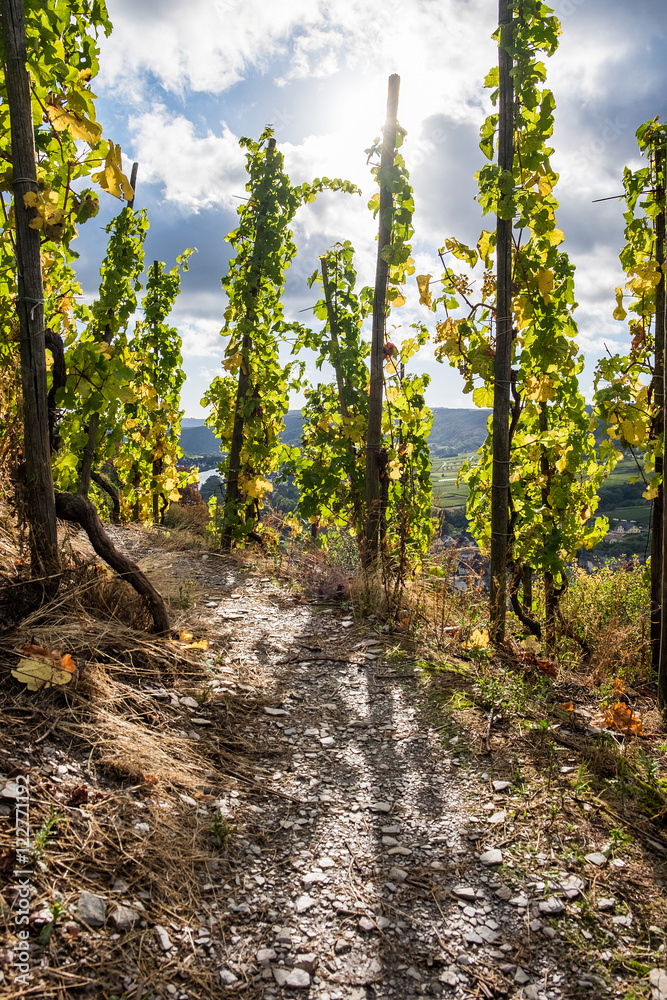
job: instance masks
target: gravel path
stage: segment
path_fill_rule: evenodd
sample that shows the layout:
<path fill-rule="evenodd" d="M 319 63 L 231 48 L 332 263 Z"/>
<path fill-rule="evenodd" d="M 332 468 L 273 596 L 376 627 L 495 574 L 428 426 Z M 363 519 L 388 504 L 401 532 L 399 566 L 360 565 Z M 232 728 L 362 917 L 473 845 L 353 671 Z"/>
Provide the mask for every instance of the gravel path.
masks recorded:
<path fill-rule="evenodd" d="M 258 996 L 269 999 L 299 994 L 329 1000 L 417 996 L 561 998 L 565 979 L 556 956 L 558 933 L 552 925 L 583 886 L 563 871 L 561 884 L 547 886 L 538 876 L 520 891 L 507 868 L 497 873 L 502 854 L 497 848 L 509 784 L 470 772 L 456 754 L 456 745 L 446 748 L 386 656 L 387 637 L 336 612 L 285 602 L 267 580 L 248 584 L 240 596 L 222 600 L 215 611 L 224 620 L 243 618 L 227 657 L 228 664 L 254 662 L 272 671 L 277 707 L 265 707 L 259 734 L 255 717 L 247 734 L 267 752 L 259 763 L 270 772 L 270 784 L 281 795 L 257 805 L 254 820 L 234 798 L 222 803 L 222 812 L 244 828 L 238 839 L 246 854 L 234 883 L 226 883 L 228 909 L 235 917 L 221 980 L 233 989 L 241 974 L 254 977 Z M 595 977 L 580 971 L 573 974 L 596 995 Z"/>

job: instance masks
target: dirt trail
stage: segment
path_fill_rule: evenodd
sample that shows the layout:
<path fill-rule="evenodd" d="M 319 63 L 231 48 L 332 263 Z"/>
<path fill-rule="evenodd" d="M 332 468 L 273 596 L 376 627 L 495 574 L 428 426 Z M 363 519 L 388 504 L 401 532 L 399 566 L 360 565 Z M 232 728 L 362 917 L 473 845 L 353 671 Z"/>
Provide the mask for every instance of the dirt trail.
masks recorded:
<path fill-rule="evenodd" d="M 228 671 L 252 666 L 266 676 L 268 705 L 239 731 L 261 751 L 257 763 L 266 775 L 267 795 L 234 795 L 220 802 L 221 812 L 243 832 L 237 834 L 238 866 L 235 880 L 211 881 L 209 890 L 224 897 L 211 912 L 226 914 L 230 923 L 220 980 L 238 988 L 244 979 L 254 995 L 267 998 L 291 995 L 290 990 L 327 1000 L 423 995 L 557 998 L 570 993 L 573 975 L 595 990 L 595 976 L 560 968 L 558 931 L 551 925 L 584 885 L 563 871 L 560 882 L 547 884 L 540 873 L 547 856 L 538 859 L 533 881 L 512 877 L 512 860 L 500 875 L 496 873 L 501 856 L 487 853 L 509 842 L 503 814 L 513 787 L 507 782 L 496 792 L 487 775 L 457 755 L 457 739 L 448 744 L 432 726 L 390 655 L 397 641 L 343 611 L 298 602 L 269 578 L 228 571 L 211 556 L 197 575 L 208 580 L 207 611 L 214 620 L 235 624 L 221 669 Z M 216 578 L 226 583 L 226 596 L 216 595 L 210 585 Z"/>
<path fill-rule="evenodd" d="M 492 759 L 472 751 L 468 733 L 437 729 L 392 638 L 373 620 L 355 619 L 350 611 L 297 598 L 273 574 L 208 553 L 164 552 L 138 534 L 118 533 L 129 554 L 189 603 L 176 622 L 212 644 L 200 657 L 199 677 L 182 682 L 139 675 L 141 712 L 127 698 L 128 712 L 178 759 L 178 746 L 193 748 L 201 774 L 220 775 L 221 746 L 239 749 L 238 762 L 227 752 L 222 767 L 232 777 L 216 786 L 177 787 L 152 794 L 150 785 L 118 782 L 112 799 L 107 764 L 95 766 L 95 753 L 70 736 L 60 740 L 57 722 L 45 738 L 0 758 L 2 773 L 28 767 L 35 787 L 54 788 L 80 843 L 106 859 L 97 872 L 89 854 L 78 880 L 71 863 L 62 878 L 55 860 L 40 886 L 34 909 L 44 908 L 50 891 L 59 887 L 71 920 L 58 926 L 47 949 L 35 949 L 34 987 L 25 996 L 155 998 L 254 997 L 270 1000 L 300 996 L 321 1000 L 380 1000 L 418 996 L 537 999 L 626 996 L 623 976 L 599 975 L 612 956 L 637 954 L 637 928 L 612 879 L 588 861 L 571 870 L 530 823 L 530 800 L 500 772 L 486 773 Z M 161 846 L 150 847 L 157 832 L 193 844 L 187 860 L 193 872 L 181 905 L 160 909 L 155 894 Z M 11 984 L 12 943 L 2 952 L 4 973 L 0 996 L 22 996 Z M 84 889 L 96 897 L 101 919 L 87 921 L 80 900 Z M 103 787 L 107 796 L 98 807 L 70 808 L 67 802 L 92 803 Z M 132 882 L 132 857 L 149 866 Z M 0 822 L 9 830 L 11 809 L 4 805 Z M 588 956 L 581 948 L 580 934 L 591 944 Z"/>

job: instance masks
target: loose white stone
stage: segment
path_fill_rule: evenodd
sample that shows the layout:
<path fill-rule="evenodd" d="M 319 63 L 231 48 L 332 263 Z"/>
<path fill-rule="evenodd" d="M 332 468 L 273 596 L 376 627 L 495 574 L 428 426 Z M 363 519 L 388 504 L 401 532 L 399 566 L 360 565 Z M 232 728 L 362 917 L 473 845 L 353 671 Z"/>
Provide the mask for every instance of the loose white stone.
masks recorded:
<path fill-rule="evenodd" d="M 389 876 L 394 882 L 401 883 L 405 881 L 407 877 L 407 872 L 401 869 L 396 867 L 392 867 L 389 872 Z"/>
<path fill-rule="evenodd" d="M 389 813 L 392 807 L 390 802 L 382 801 L 374 801 L 369 805 L 369 809 L 374 812 Z"/>
<path fill-rule="evenodd" d="M 199 704 L 193 697 L 187 696 L 179 699 L 179 703 L 185 707 L 195 710 L 199 708 Z"/>
<path fill-rule="evenodd" d="M 305 887 L 317 883 L 326 881 L 327 877 L 324 873 L 320 872 L 310 872 L 302 877 L 302 882 Z"/>
<path fill-rule="evenodd" d="M 597 905 L 598 910 L 604 911 L 612 909 L 615 905 L 616 901 L 614 897 L 599 899 Z"/>
<path fill-rule="evenodd" d="M 488 866 L 494 866 L 502 863 L 503 859 L 502 852 L 498 849 L 491 849 L 482 854 L 479 859 L 481 864 Z"/>
<path fill-rule="evenodd" d="M 77 914 L 82 921 L 92 927 L 102 926 L 105 922 L 106 912 L 106 902 L 104 898 L 87 891 L 82 891 L 79 898 L 77 909 Z"/>
<path fill-rule="evenodd" d="M 259 950 L 256 955 L 257 962 L 261 964 L 265 963 L 269 963 L 276 960 L 277 955 L 274 949 L 270 948 L 265 948 Z"/>
<path fill-rule="evenodd" d="M 507 781 L 493 780 L 492 786 L 495 792 L 501 792 L 511 787 L 511 782 Z"/>
<path fill-rule="evenodd" d="M 546 915 L 556 915 L 564 912 L 565 908 L 563 903 L 557 898 L 553 896 L 539 902 L 539 908 L 540 912 Z"/>
<path fill-rule="evenodd" d="M 238 977 L 237 977 L 228 969 L 222 969 L 219 973 L 220 979 L 223 985 L 232 985 L 238 981 Z"/>
<path fill-rule="evenodd" d="M 311 897 L 307 895 L 302 895 L 297 899 L 296 904 L 296 909 L 297 913 L 301 913 L 305 912 L 312 907 L 315 906 L 317 901 Z"/>
<path fill-rule="evenodd" d="M 653 1000 L 667 1000 L 667 971 L 657 968 L 650 971 L 650 983 L 653 990 Z"/>
<path fill-rule="evenodd" d="M 117 905 L 110 915 L 111 919 L 119 930 L 126 930 L 132 927 L 135 922 L 140 918 L 140 912 L 132 907 L 121 905 Z"/>
<path fill-rule="evenodd" d="M 368 932 L 372 931 L 376 929 L 376 925 L 373 921 L 366 917 L 362 917 L 359 921 L 358 925 L 361 930 Z"/>
<path fill-rule="evenodd" d="M 165 951 L 171 950 L 171 942 L 168 934 L 164 927 L 160 925 L 155 925 L 154 931 L 161 948 Z"/>
<path fill-rule="evenodd" d="M 607 857 L 603 854 L 598 852 L 593 852 L 586 855 L 585 859 L 590 863 L 600 867 L 606 865 L 608 861 Z"/>
<path fill-rule="evenodd" d="M 283 987 L 286 983 L 290 970 L 274 966 L 272 969 L 273 975 L 278 986 Z"/>
<path fill-rule="evenodd" d="M 516 971 L 514 978 L 514 982 L 520 985 L 528 984 L 529 980 L 529 977 L 523 969 L 519 966 Z"/>
<path fill-rule="evenodd" d="M 502 810 L 495 813 L 489 818 L 488 822 L 494 825 L 504 823 L 506 819 L 506 811 Z"/>
<path fill-rule="evenodd" d="M 270 706 L 265 706 L 263 711 L 267 714 L 271 716 L 284 716 L 287 714 L 286 710 L 278 708 L 268 707 Z"/>
<path fill-rule="evenodd" d="M 310 975 L 314 974 L 316 968 L 318 963 L 318 957 L 313 953 L 301 953 L 296 957 L 294 964 L 294 968 L 303 970 Z"/>
<path fill-rule="evenodd" d="M 440 982 L 450 986 L 455 986 L 459 983 L 459 979 L 455 972 L 451 969 L 447 969 L 440 974 L 439 979 Z"/>

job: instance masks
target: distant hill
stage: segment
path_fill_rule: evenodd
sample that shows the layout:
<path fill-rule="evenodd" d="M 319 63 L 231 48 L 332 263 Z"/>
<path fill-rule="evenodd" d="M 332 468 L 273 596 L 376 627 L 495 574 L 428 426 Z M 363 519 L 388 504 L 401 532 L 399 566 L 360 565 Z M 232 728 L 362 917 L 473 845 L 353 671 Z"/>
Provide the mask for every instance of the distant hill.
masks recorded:
<path fill-rule="evenodd" d="M 197 425 L 183 426 L 185 421 L 182 422 L 180 444 L 183 451 L 186 456 L 198 456 L 212 454 L 220 453 L 220 440 L 214 434 L 212 430 L 201 422 Z"/>
<path fill-rule="evenodd" d="M 448 457 L 463 453 L 475 451 L 482 445 L 486 436 L 486 424 L 491 411 L 487 409 L 459 409 L 438 407 L 433 409 L 434 420 L 429 442 L 434 457 Z M 220 441 L 204 423 L 193 418 L 187 418 L 182 422 L 181 447 L 187 456 L 209 455 L 217 453 L 220 448 Z M 302 424 L 301 410 L 290 410 L 285 417 L 285 430 L 283 439 L 287 445 L 299 445 L 301 436 Z"/>
<path fill-rule="evenodd" d="M 488 409 L 468 408 L 450 408 L 434 407 L 433 412 L 433 424 L 429 439 L 429 446 L 433 457 L 443 458 L 476 451 L 480 448 L 487 436 L 487 421 L 492 411 Z"/>

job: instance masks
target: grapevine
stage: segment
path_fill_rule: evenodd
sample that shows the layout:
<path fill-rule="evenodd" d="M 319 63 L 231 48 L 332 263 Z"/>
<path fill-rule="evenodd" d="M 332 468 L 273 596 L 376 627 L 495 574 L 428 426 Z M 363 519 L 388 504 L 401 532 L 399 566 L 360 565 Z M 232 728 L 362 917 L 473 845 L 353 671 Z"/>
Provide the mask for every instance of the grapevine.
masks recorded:
<path fill-rule="evenodd" d="M 348 181 L 324 178 L 294 187 L 283 169 L 283 155 L 276 149 L 272 128 L 266 128 L 257 142 L 245 137 L 239 142 L 246 151 L 249 199 L 238 208 L 239 226 L 226 238 L 236 253 L 222 282 L 228 301 L 222 335 L 228 338 L 223 366 L 229 374 L 215 378 L 202 403 L 213 408 L 208 421 L 230 451 L 220 467 L 226 478 L 224 505 L 221 515 L 221 538 L 225 547 L 249 537 L 260 538 L 257 530 L 264 497 L 274 488 L 269 477 L 278 471 L 287 455 L 280 439 L 291 391 L 298 389 L 302 365 L 294 362 L 282 365 L 277 348 L 288 327 L 283 318 L 282 296 L 286 271 L 297 252 L 290 225 L 298 208 L 326 189 L 353 193 L 358 189 Z"/>
<path fill-rule="evenodd" d="M 478 172 L 479 202 L 484 210 L 512 223 L 511 271 L 513 280 L 511 362 L 508 390 L 512 402 L 509 417 L 508 568 L 512 570 L 511 598 L 515 610 L 530 630 L 541 635 L 540 624 L 521 612 L 516 593 L 523 565 L 544 575 L 547 605 L 546 642 L 553 648 L 559 595 L 567 585 L 566 564 L 580 547 L 593 547 L 607 529 L 603 519 L 591 520 L 597 506 L 597 489 L 607 471 L 597 463 L 591 420 L 577 385 L 583 363 L 575 342 L 574 268 L 559 247 L 565 237 L 556 224 L 557 201 L 553 193 L 558 179 L 550 164 L 554 98 L 544 84 L 547 71 L 537 56 L 555 52 L 560 26 L 548 7 L 533 0 L 510 6 L 518 11 L 511 38 L 514 91 L 514 159 L 511 173 L 490 162 Z M 492 268 L 497 234 L 484 230 L 474 249 L 450 237 L 440 252 L 445 266 L 442 294 L 430 302 L 430 308 L 445 307 L 445 319 L 437 324 L 436 356 L 459 370 L 476 406 L 490 406 L 499 387 L 496 377 L 497 328 L 496 281 Z M 492 543 L 488 511 L 491 500 L 493 432 L 491 427 L 478 464 L 465 467 L 462 474 L 470 488 L 469 513 L 473 535 L 483 548 Z M 493 158 L 499 119 L 494 112 L 482 125 L 480 147 L 489 159 Z M 446 253 L 479 270 L 475 278 L 456 272 L 443 260 Z M 499 72 L 494 68 L 485 79 L 495 104 L 498 98 Z M 421 276 L 420 286 L 425 304 L 431 299 L 430 276 Z M 502 640 L 503 629 L 497 622 L 497 637 Z M 500 44 L 509 44 L 501 31 Z"/>

